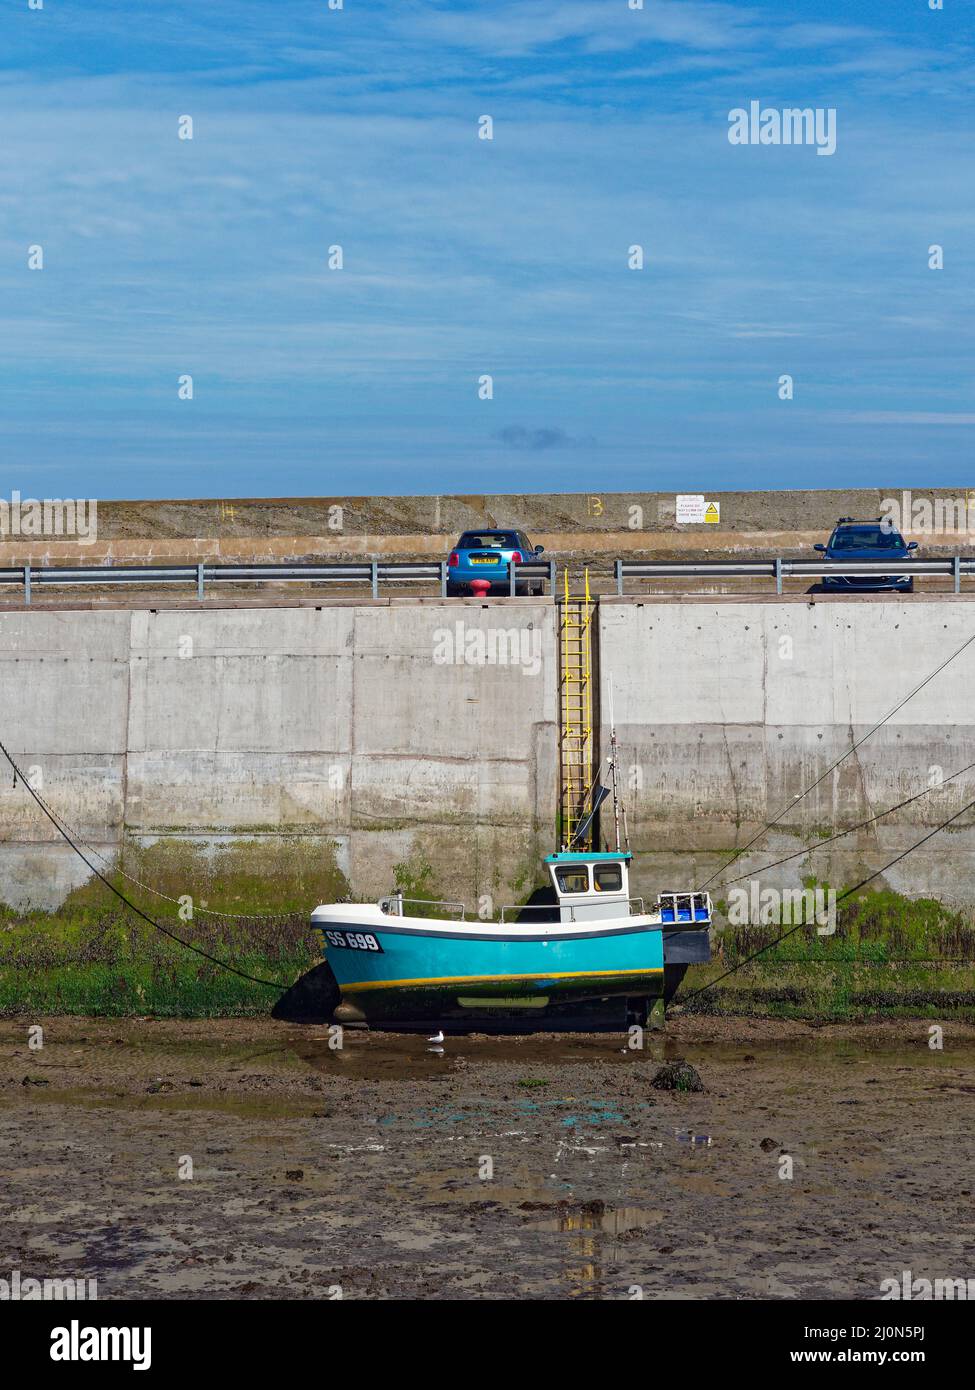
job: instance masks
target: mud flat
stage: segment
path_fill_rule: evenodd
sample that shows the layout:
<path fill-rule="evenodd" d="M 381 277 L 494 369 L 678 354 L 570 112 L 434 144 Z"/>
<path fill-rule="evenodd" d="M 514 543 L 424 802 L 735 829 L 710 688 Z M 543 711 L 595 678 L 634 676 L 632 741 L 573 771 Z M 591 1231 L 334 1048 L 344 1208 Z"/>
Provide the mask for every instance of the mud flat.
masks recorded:
<path fill-rule="evenodd" d="M 341 1051 L 330 1049 L 326 1030 L 253 1019 L 226 1021 L 42 1019 L 44 1047 L 30 1050 L 27 1019 L 0 1020 L 0 1274 L 97 1279 L 99 1298 L 555 1298 L 680 1298 L 703 1299 L 878 1298 L 885 1277 L 971 1277 L 975 1172 L 975 1027 L 946 1024 L 942 1050 L 930 1049 L 928 1021 L 816 1027 L 789 1022 L 684 1016 L 635 1052 L 618 1036 L 450 1040 L 436 1052 L 423 1039 L 346 1033 Z M 663 1060 L 684 1056 L 699 1070 L 705 1091 L 656 1091 L 650 1083 Z M 177 1176 L 187 1156 L 194 1162 L 192 1179 Z"/>

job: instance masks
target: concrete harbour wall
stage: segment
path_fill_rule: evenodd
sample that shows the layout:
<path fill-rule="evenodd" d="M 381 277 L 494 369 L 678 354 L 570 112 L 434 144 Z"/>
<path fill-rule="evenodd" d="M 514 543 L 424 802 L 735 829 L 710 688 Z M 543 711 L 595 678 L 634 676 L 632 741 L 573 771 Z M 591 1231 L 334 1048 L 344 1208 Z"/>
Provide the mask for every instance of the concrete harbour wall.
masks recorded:
<path fill-rule="evenodd" d="M 553 847 L 557 799 L 557 610 L 550 601 L 430 600 L 234 608 L 0 612 L 0 736 L 66 822 L 109 857 L 126 837 L 138 844 L 186 841 L 195 847 L 295 837 L 335 859 L 356 896 L 373 897 L 391 888 L 395 866 L 430 867 L 429 886 L 448 897 L 519 901 L 532 887 L 540 855 Z M 873 599 L 602 599 L 598 622 L 603 752 L 612 688 L 638 893 L 699 884 L 975 631 L 975 602 L 965 596 Z M 794 886 L 809 877 L 843 888 L 882 865 L 975 796 L 971 773 L 838 843 L 818 848 L 829 834 L 868 818 L 975 760 L 975 643 L 781 820 L 735 868 L 770 886 Z M 21 788 L 0 768 L 0 901 L 53 908 L 89 875 Z M 975 902 L 975 834 L 968 814 L 885 876 L 890 888 L 968 908 Z M 804 845 L 807 854 L 765 875 L 762 866 Z"/>
<path fill-rule="evenodd" d="M 745 873 L 769 887 L 797 886 L 810 876 L 841 890 L 882 866 L 975 797 L 975 771 L 934 791 L 894 815 L 823 848 L 814 848 L 829 835 L 868 819 L 975 761 L 975 642 L 791 810 L 794 800 L 909 692 L 975 632 L 975 601 L 951 597 L 923 602 L 886 595 L 876 600 L 671 602 L 603 601 L 600 635 L 604 717 L 610 679 L 624 767 L 630 782 L 628 813 L 640 890 L 701 882 L 783 809 L 786 815 L 720 880 Z M 889 871 L 879 883 L 909 895 L 930 895 L 967 910 L 975 904 L 975 816 L 969 813 Z M 811 852 L 765 874 L 763 866 L 804 846 Z M 716 899 L 727 891 L 711 886 Z"/>
<path fill-rule="evenodd" d="M 492 892 L 502 901 L 531 870 L 538 851 L 549 847 L 557 768 L 554 606 L 520 602 L 488 608 L 459 602 L 158 611 L 0 613 L 0 699 L 5 743 L 57 813 L 100 851 L 111 856 L 124 834 L 144 844 L 169 836 L 202 844 L 249 837 L 302 836 L 333 854 L 357 893 L 374 896 L 392 887 L 394 865 L 430 863 L 433 886 L 453 896 Z M 53 908 L 89 873 L 29 798 L 7 775 L 0 783 L 0 901 Z M 468 664 L 467 630 L 483 634 L 485 664 Z"/>

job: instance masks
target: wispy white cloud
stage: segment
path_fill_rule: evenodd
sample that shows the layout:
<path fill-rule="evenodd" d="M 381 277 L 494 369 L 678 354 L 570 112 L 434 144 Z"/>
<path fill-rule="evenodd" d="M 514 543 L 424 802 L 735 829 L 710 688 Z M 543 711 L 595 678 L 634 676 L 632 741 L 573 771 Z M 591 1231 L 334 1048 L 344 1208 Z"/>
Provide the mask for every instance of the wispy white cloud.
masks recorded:
<path fill-rule="evenodd" d="M 401 455 L 449 480 L 460 459 L 486 467 L 527 452 L 538 484 L 560 439 L 559 484 L 577 468 L 583 486 L 597 462 L 635 479 L 648 461 L 695 460 L 712 468 L 812 466 L 818 450 L 841 471 L 924 459 L 926 430 L 968 422 L 975 189 L 963 171 L 973 120 L 960 105 L 933 121 L 928 92 L 963 90 L 961 28 L 940 49 L 929 26 L 897 27 L 887 7 L 874 7 L 875 22 L 825 22 L 820 2 L 784 0 L 784 8 L 648 1 L 641 12 L 616 4 L 389 5 L 329 12 L 319 2 L 282 5 L 221 0 L 159 8 L 62 0 L 36 65 L 13 43 L 0 82 L 0 275 L 5 457 L 52 468 L 72 429 L 94 467 L 155 469 L 162 492 L 172 458 L 229 469 L 264 458 L 313 478 L 315 460 L 349 458 L 393 477 Z M 829 161 L 801 149 L 733 149 L 727 142 L 728 106 L 777 93 L 840 107 L 839 148 Z M 940 459 L 961 460 L 963 430 L 937 429 Z M 197 396 L 185 409 L 175 398 L 175 377 L 192 371 Z M 496 377 L 495 402 L 478 402 L 474 384 L 483 371 Z M 197 123 L 193 142 L 176 140 L 176 116 L 188 110 Z M 782 371 L 796 377 L 795 410 L 775 394 Z M 946 271 L 927 270 L 927 245 L 945 243 Z M 26 246 L 44 243 L 45 271 L 26 270 Z M 476 117 L 494 113 L 495 141 L 477 140 Z M 342 243 L 346 269 L 328 271 L 327 247 Z M 645 270 L 627 269 L 631 244 L 644 246 Z"/>
<path fill-rule="evenodd" d="M 615 5 L 584 3 L 580 0 L 509 0 L 488 9 L 478 4 L 448 9 L 425 8 L 406 13 L 403 23 L 411 32 L 452 47 L 476 49 L 501 56 L 522 55 L 575 40 L 591 50 L 628 49 L 652 42 L 710 50 L 742 45 L 763 24 L 763 11 L 748 6 L 681 0 L 651 0 L 638 10 L 621 3 Z"/>

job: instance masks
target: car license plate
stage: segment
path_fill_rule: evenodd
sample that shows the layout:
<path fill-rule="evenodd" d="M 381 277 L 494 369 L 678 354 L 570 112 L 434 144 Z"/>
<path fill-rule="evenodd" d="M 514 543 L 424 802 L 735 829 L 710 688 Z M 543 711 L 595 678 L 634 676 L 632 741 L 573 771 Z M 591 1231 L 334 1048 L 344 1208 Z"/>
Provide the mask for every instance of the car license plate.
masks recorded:
<path fill-rule="evenodd" d="M 496 564 L 498 561 L 498 557 L 490 556 L 471 556 L 469 561 L 473 564 Z"/>

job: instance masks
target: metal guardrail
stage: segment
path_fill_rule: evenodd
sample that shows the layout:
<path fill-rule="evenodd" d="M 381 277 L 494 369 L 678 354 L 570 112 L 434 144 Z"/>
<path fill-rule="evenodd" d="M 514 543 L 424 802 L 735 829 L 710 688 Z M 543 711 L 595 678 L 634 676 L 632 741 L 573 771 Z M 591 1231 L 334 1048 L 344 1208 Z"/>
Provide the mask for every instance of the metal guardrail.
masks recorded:
<path fill-rule="evenodd" d="M 441 596 L 446 596 L 449 573 L 447 562 L 391 562 L 374 561 L 348 564 L 258 564 L 242 565 L 222 564 L 119 566 L 17 566 L 0 568 L 0 585 L 15 585 L 23 588 L 26 603 L 30 605 L 33 588 L 40 586 L 91 586 L 196 584 L 197 599 L 203 600 L 206 585 L 229 583 L 301 582 L 306 583 L 370 585 L 373 599 L 378 599 L 380 584 L 439 583 Z M 555 564 L 555 560 L 509 565 L 509 593 L 514 596 L 517 584 L 529 580 L 547 580 L 553 594 L 555 587 Z"/>
<path fill-rule="evenodd" d="M 548 580 L 551 594 L 554 596 L 556 589 L 556 563 L 554 559 L 549 561 L 530 561 L 519 564 L 514 561 L 509 562 L 509 592 L 512 597 L 516 594 L 516 584 L 519 577 L 523 578 L 541 577 Z"/>
<path fill-rule="evenodd" d="M 0 568 L 0 586 L 20 586 L 29 605 L 34 587 L 144 585 L 195 585 L 197 599 L 202 600 L 207 585 L 278 582 L 291 583 L 369 585 L 373 599 L 379 599 L 380 585 L 438 583 L 441 595 L 446 597 L 449 573 L 447 562 L 371 562 L 344 564 L 219 564 L 120 566 L 110 565 L 72 566 L 17 566 Z M 617 559 L 614 564 L 616 591 L 622 597 L 626 579 L 763 577 L 774 579 L 777 593 L 782 593 L 784 578 L 821 578 L 828 575 L 847 577 L 894 573 L 915 576 L 937 575 L 952 577 L 956 594 L 961 590 L 961 579 L 975 577 L 975 556 L 955 556 L 938 559 L 886 560 L 852 562 L 780 559 L 749 561 L 632 561 Z M 554 596 L 556 583 L 556 560 L 510 563 L 507 580 L 509 594 L 514 596 L 520 583 L 546 580 Z"/>
<path fill-rule="evenodd" d="M 975 577 L 975 557 L 956 556 L 939 559 L 895 561 L 890 559 L 873 561 L 784 560 L 780 558 L 758 561 L 664 561 L 648 562 L 616 560 L 614 569 L 617 593 L 623 595 L 625 578 L 702 577 L 713 578 L 759 576 L 774 578 L 777 592 L 781 595 L 783 579 L 791 577 L 821 578 L 829 575 L 847 577 L 895 574 L 899 576 L 945 575 L 954 578 L 954 592 L 960 592 L 961 577 Z"/>

